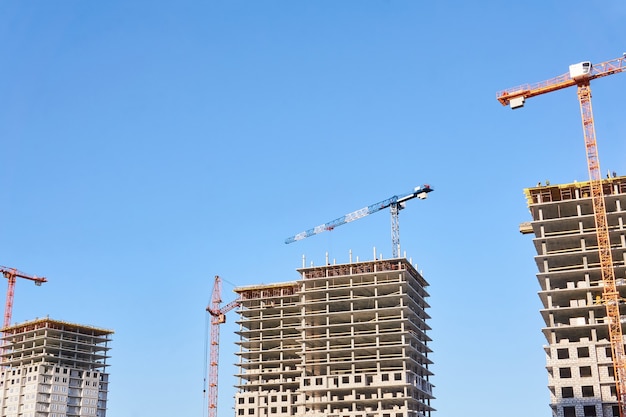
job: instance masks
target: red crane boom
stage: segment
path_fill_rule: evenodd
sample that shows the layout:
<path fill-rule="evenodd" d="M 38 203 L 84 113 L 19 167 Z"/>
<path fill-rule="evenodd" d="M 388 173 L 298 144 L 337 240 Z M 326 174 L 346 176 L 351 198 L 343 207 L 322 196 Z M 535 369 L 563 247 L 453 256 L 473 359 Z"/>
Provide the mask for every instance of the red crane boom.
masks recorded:
<path fill-rule="evenodd" d="M 220 308 L 221 301 L 221 279 L 216 274 L 211 299 L 211 305 L 205 309 L 211 315 L 210 330 L 210 355 L 208 383 L 208 417 L 217 417 L 218 385 L 219 342 L 219 325 L 226 322 L 226 313 L 237 307 L 240 303 L 239 298 Z"/>
<path fill-rule="evenodd" d="M 5 308 L 3 328 L 9 327 L 11 323 L 14 293 L 16 278 L 21 278 L 30 280 L 35 282 L 35 285 L 39 286 L 48 280 L 44 277 L 32 276 L 19 271 L 17 269 L 0 266 L 0 271 L 4 277 L 8 279 L 8 285 Z"/>
<path fill-rule="evenodd" d="M 606 307 L 616 386 L 617 398 L 620 416 L 626 417 L 626 357 L 623 339 L 619 308 L 620 296 L 616 284 L 608 228 L 604 196 L 591 101 L 590 80 L 626 71 L 626 53 L 622 57 L 592 65 L 589 61 L 571 65 L 568 73 L 545 81 L 533 84 L 527 84 L 497 93 L 497 100 L 504 105 L 509 105 L 513 108 L 523 107 L 525 99 L 573 86 L 577 86 L 583 129 L 594 214 L 600 262 L 600 267 L 603 284 L 603 302 Z"/>

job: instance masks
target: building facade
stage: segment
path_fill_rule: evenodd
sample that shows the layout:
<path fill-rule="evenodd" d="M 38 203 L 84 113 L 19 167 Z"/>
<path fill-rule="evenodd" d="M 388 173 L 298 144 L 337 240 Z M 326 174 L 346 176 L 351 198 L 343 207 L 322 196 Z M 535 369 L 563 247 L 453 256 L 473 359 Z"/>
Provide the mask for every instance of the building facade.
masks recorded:
<path fill-rule="evenodd" d="M 109 375 L 106 371 L 109 345 L 113 331 L 59 321 L 45 318 L 14 325 L 3 329 L 2 366 L 0 370 L 0 417 L 106 417 L 106 411 Z"/>
<path fill-rule="evenodd" d="M 606 308 L 602 301 L 603 285 L 592 201 L 589 182 L 539 186 L 524 190 L 533 221 L 520 225 L 520 232 L 534 235 L 533 241 L 537 254 L 535 258 L 538 270 L 537 276 L 540 287 L 539 296 L 543 305 L 541 312 L 545 325 L 542 330 L 548 343 L 545 347 L 550 405 L 554 417 L 610 417 L 619 416 Z M 616 284 L 621 298 L 626 297 L 626 211 L 626 177 L 613 177 L 602 180 Z M 620 306 L 623 327 L 626 307 Z"/>
<path fill-rule="evenodd" d="M 405 259 L 392 259 L 298 269 L 301 279 L 293 282 L 237 288 L 241 304 L 239 311 L 240 339 L 238 384 L 236 398 L 236 415 L 254 417 L 285 417 L 289 416 L 334 417 L 426 417 L 431 415 L 433 392 L 428 326 L 426 279 Z"/>

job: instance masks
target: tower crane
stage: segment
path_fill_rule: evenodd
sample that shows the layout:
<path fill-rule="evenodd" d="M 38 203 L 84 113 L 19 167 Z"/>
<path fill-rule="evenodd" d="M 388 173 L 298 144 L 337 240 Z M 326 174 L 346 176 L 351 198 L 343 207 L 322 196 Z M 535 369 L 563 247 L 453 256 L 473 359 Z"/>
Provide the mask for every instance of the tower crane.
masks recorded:
<path fill-rule="evenodd" d="M 33 281 L 37 287 L 48 280 L 44 277 L 32 276 L 19 271 L 17 269 L 0 266 L 0 271 L 4 277 L 8 279 L 8 285 L 5 308 L 3 328 L 9 327 L 11 323 L 14 293 L 16 278 L 21 278 Z"/>
<path fill-rule="evenodd" d="M 399 255 L 400 250 L 399 227 L 399 219 L 398 212 L 405 207 L 407 201 L 414 198 L 427 199 L 427 194 L 434 191 L 428 184 L 416 187 L 410 192 L 404 194 L 396 195 L 387 199 L 347 214 L 334 220 L 297 234 L 286 239 L 284 243 L 288 244 L 326 231 L 330 231 L 339 226 L 356 220 L 386 208 L 389 207 L 391 212 L 392 255 L 396 259 Z"/>
<path fill-rule="evenodd" d="M 503 105 L 508 105 L 513 109 L 523 107 L 525 99 L 570 87 L 576 86 L 580 106 L 591 192 L 597 237 L 603 288 L 602 300 L 606 307 L 610 341 L 612 352 L 619 411 L 621 417 L 626 417 L 626 358 L 623 340 L 619 307 L 620 297 L 616 284 L 608 228 L 604 196 L 591 101 L 590 80 L 626 71 L 626 52 L 622 57 L 596 64 L 587 61 L 570 65 L 569 72 L 554 78 L 538 83 L 524 85 L 497 93 L 497 99 Z"/>
<path fill-rule="evenodd" d="M 205 310 L 211 315 L 210 330 L 210 354 L 208 388 L 208 417 L 217 417 L 218 387 L 218 373 L 219 351 L 219 325 L 226 322 L 226 313 L 237 307 L 240 303 L 239 298 L 229 303 L 223 307 L 220 306 L 221 302 L 221 281 L 220 277 L 216 275 L 212 292 L 211 303 Z"/>

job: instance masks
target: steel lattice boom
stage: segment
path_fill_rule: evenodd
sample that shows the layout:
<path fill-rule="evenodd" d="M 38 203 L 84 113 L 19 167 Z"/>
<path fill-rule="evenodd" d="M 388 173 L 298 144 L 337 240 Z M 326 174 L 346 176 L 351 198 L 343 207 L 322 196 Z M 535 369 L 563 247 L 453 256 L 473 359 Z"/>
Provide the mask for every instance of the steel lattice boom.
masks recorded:
<path fill-rule="evenodd" d="M 330 231 L 339 226 L 359 219 L 386 208 L 390 206 L 392 221 L 392 249 L 394 258 L 398 257 L 399 253 L 399 232 L 398 211 L 404 208 L 405 202 L 411 199 L 416 198 L 423 199 L 427 198 L 427 194 L 434 190 L 428 185 L 415 187 L 411 192 L 394 196 L 382 201 L 347 214 L 334 220 L 299 233 L 286 239 L 284 243 L 288 244 L 326 231 Z"/>
<path fill-rule="evenodd" d="M 565 88 L 579 85 L 583 81 L 587 81 L 621 72 L 626 70 L 626 53 L 622 57 L 599 63 L 593 65 L 588 61 L 583 62 L 576 64 L 570 66 L 570 71 L 557 77 L 544 81 L 532 84 L 526 84 L 498 92 L 496 96 L 499 102 L 503 105 L 509 105 L 513 108 L 522 107 L 526 99 Z"/>

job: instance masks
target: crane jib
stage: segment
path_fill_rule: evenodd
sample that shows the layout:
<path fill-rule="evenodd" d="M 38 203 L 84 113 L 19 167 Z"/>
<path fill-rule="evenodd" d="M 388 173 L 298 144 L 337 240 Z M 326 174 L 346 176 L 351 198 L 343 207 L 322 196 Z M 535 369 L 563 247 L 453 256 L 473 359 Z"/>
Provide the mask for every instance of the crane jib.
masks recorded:
<path fill-rule="evenodd" d="M 434 190 L 428 184 L 423 186 L 414 188 L 414 190 L 408 193 L 394 196 L 380 202 L 368 206 L 347 214 L 334 220 L 299 233 L 286 239 L 284 243 L 288 244 L 326 231 L 330 231 L 339 226 L 359 219 L 386 208 L 416 197 L 422 199 L 426 198 L 426 194 Z"/>

